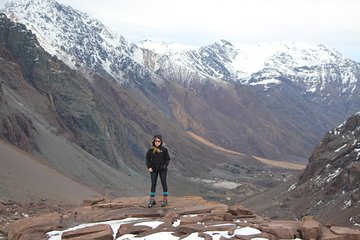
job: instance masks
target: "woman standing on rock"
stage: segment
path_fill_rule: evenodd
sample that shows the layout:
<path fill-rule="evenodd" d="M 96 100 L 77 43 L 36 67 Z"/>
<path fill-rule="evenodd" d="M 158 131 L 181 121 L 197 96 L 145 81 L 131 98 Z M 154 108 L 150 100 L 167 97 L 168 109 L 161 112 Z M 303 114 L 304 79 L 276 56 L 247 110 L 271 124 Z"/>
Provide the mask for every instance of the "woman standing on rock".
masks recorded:
<path fill-rule="evenodd" d="M 152 146 L 146 154 L 146 164 L 151 176 L 151 183 L 150 200 L 148 206 L 149 207 L 156 205 L 155 198 L 157 179 L 160 174 L 160 178 L 163 190 L 163 199 L 161 204 L 161 208 L 167 206 L 168 202 L 168 191 L 166 179 L 167 175 L 167 169 L 170 159 L 168 151 L 163 145 L 162 136 L 160 135 L 154 135 L 152 142 Z"/>

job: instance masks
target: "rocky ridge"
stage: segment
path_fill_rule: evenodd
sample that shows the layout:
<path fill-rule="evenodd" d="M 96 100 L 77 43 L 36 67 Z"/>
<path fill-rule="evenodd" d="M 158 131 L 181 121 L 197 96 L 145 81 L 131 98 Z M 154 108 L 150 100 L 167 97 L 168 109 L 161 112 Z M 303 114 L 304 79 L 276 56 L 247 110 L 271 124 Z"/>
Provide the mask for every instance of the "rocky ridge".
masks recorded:
<path fill-rule="evenodd" d="M 360 174 L 360 111 L 350 117 L 337 127 L 327 133 L 315 148 L 313 153 L 306 168 L 298 178 L 283 184 L 277 187 L 246 200 L 243 204 L 262 215 L 274 218 L 298 219 L 305 215 L 314 215 L 320 222 L 329 224 L 334 223 L 359 228 L 360 224 L 360 196 L 359 192 Z M 267 199 L 272 199 L 272 201 L 267 201 Z"/>
<path fill-rule="evenodd" d="M 123 198 L 111 200 L 98 199 L 84 201 L 83 206 L 65 211 L 49 213 L 19 220 L 11 224 L 7 236 L 9 240 L 40 239 L 48 238 L 52 240 L 59 239 L 101 239 L 105 240 L 122 239 L 202 239 L 210 240 L 215 239 L 326 239 L 360 239 L 360 230 L 356 230 L 333 225 L 326 226 L 319 223 L 310 216 L 306 216 L 300 221 L 270 220 L 256 215 L 239 204 L 229 206 L 215 202 L 209 202 L 200 197 L 194 196 L 181 197 L 174 196 L 167 207 L 162 208 L 157 206 L 150 208 L 146 207 L 147 198 Z"/>
<path fill-rule="evenodd" d="M 134 60 L 134 56 L 142 56 L 142 51 L 136 45 L 128 41 L 120 35 L 114 33 L 99 21 L 90 17 L 88 14 L 78 11 L 67 5 L 61 4 L 54 0 L 22 0 L 7 3 L 5 7 L 7 15 L 10 19 L 24 24 L 37 35 L 39 43 L 47 52 L 63 61 L 72 68 L 78 70 L 82 71 L 89 75 L 94 73 L 105 76 L 113 81 L 122 83 L 132 81 L 139 81 L 140 78 L 135 76 L 140 76 L 144 77 L 150 73 L 146 69 Z"/>

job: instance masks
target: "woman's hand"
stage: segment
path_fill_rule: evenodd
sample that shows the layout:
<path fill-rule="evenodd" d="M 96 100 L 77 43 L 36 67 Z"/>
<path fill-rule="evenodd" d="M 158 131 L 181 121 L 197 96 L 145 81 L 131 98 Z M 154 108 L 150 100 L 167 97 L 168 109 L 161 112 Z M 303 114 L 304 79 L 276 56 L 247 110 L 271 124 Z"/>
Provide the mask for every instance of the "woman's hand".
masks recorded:
<path fill-rule="evenodd" d="M 150 173 L 154 171 L 153 170 L 152 168 L 148 168 L 148 170 Z"/>

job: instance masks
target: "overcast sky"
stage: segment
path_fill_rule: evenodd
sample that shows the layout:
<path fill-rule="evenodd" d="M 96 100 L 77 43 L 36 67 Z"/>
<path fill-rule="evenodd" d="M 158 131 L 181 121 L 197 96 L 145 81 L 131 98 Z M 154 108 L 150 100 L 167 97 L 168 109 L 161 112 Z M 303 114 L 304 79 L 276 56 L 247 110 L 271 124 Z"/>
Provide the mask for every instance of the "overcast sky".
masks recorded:
<path fill-rule="evenodd" d="M 360 62 L 360 0 L 100 0 L 58 0 L 86 13 L 100 20 L 112 30 L 122 35 L 130 41 L 135 43 L 146 38 L 158 39 L 168 42 L 176 42 L 188 45 L 204 46 L 219 40 L 224 39 L 233 43 L 241 43 L 252 44 L 281 41 L 296 41 L 322 43 L 339 51 L 347 57 Z M 0 7 L 4 5 L 5 0 L 0 0 Z"/>

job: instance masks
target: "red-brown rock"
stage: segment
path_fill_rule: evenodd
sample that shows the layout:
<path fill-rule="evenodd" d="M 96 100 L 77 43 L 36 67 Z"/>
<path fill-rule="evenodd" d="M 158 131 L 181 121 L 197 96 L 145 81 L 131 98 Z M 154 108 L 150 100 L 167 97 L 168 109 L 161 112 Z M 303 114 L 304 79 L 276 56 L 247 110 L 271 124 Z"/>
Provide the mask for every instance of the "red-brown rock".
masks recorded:
<path fill-rule="evenodd" d="M 79 229 L 71 231 L 65 232 L 62 235 L 62 239 L 75 240 L 87 240 L 91 239 L 96 240 L 113 240 L 113 232 L 111 226 L 107 224 L 101 224 L 97 225 L 86 227 Z"/>
<path fill-rule="evenodd" d="M 320 223 L 315 220 L 314 217 L 310 216 L 305 216 L 302 220 L 300 227 L 300 230 L 302 239 L 306 240 L 311 239 L 320 239 L 322 236 L 322 229 Z"/>
<path fill-rule="evenodd" d="M 341 240 L 350 239 L 360 240 L 360 231 L 347 228 L 323 226 L 311 217 L 306 217 L 301 221 L 268 220 L 253 214 L 248 210 L 238 205 L 230 207 L 220 203 L 210 202 L 200 197 L 186 196 L 188 197 L 172 197 L 171 204 L 165 208 L 158 207 L 146 208 L 146 198 L 123 198 L 107 201 L 91 202 L 90 206 L 84 206 L 59 214 L 46 214 L 16 221 L 9 226 L 8 240 L 47 239 L 46 233 L 53 230 L 64 230 L 84 223 L 126 219 L 130 217 L 137 217 L 133 221 L 122 224 L 117 232 L 117 237 L 127 234 L 134 234 L 138 237 L 145 237 L 151 234 L 162 232 L 171 232 L 175 236 L 183 238 L 193 233 L 207 240 L 214 238 L 206 231 L 227 231 L 232 239 L 250 239 L 251 236 L 235 236 L 234 230 L 241 227 L 252 227 L 262 231 L 257 236 L 269 239 L 289 239 L 300 238 L 305 239 Z M 113 234 L 110 225 L 100 224 L 94 226 L 63 233 L 63 239 L 113 239 Z M 155 228 L 134 224 L 149 221 L 160 221 L 164 223 Z M 175 220 L 180 220 L 180 225 L 172 225 Z M 245 219 L 238 216 L 249 216 Z M 236 220 L 232 217 L 242 220 Z"/>
<path fill-rule="evenodd" d="M 345 238 L 342 239 L 355 240 L 360 240 L 360 230 L 351 229 L 343 227 L 335 226 L 333 226 L 330 228 L 331 232 L 332 232 Z"/>

